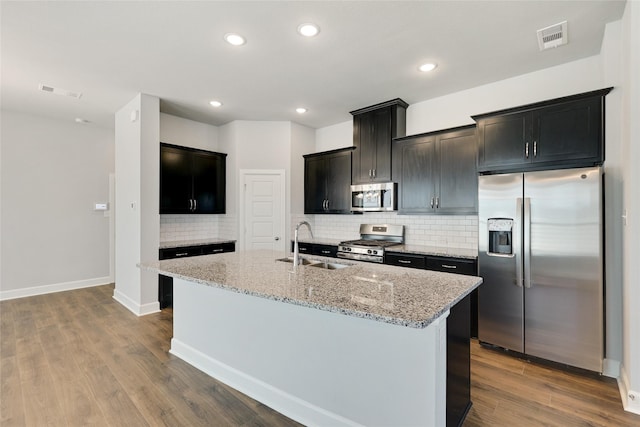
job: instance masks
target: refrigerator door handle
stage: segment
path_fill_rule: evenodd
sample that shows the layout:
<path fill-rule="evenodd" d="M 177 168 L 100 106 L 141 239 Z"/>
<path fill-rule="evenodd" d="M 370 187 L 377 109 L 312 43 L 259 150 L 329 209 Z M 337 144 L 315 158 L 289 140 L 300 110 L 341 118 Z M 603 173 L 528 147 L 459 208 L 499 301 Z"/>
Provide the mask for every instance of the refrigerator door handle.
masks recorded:
<path fill-rule="evenodd" d="M 515 223 L 513 229 L 513 246 L 515 255 L 516 269 L 516 284 L 519 288 L 523 286 L 523 280 L 522 273 L 523 275 L 522 252 L 522 208 L 523 198 L 516 198 L 516 214 Z"/>
<path fill-rule="evenodd" d="M 524 266 L 524 288 L 531 288 L 531 198 L 525 198 L 524 201 Z"/>

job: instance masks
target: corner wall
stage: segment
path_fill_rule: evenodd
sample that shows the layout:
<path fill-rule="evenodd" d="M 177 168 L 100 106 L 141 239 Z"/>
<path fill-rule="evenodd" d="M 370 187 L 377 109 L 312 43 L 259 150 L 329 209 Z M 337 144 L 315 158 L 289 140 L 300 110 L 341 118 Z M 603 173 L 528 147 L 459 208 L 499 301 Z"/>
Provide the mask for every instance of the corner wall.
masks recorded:
<path fill-rule="evenodd" d="M 114 131 L 89 124 L 80 124 L 1 110 L 1 152 L 0 179 L 2 204 L 0 218 L 1 252 L 0 300 L 23 297 L 111 283 L 114 279 L 110 275 L 110 244 L 109 223 L 112 207 L 107 211 L 95 211 L 95 203 L 109 203 L 109 175 L 114 169 Z"/>
<path fill-rule="evenodd" d="M 137 263 L 158 260 L 159 231 L 159 99 L 148 95 L 140 94 L 118 111 L 115 118 L 116 178 L 116 276 L 114 298 L 135 314 L 142 315 L 159 311 L 157 274 L 137 268 Z"/>

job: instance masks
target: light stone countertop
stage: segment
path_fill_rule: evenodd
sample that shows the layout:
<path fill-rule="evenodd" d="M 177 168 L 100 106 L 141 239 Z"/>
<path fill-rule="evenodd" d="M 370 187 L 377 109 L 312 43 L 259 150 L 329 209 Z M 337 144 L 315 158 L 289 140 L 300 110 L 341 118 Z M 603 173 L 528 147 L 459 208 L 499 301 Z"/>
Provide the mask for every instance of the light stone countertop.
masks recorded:
<path fill-rule="evenodd" d="M 226 239 L 211 238 L 209 239 L 187 240 L 176 241 L 172 241 L 160 242 L 159 249 L 176 248 L 191 246 L 195 246 L 211 244 L 228 243 L 236 242 L 236 240 Z"/>
<path fill-rule="evenodd" d="M 141 263 L 140 267 L 180 279 L 254 296 L 337 313 L 415 328 L 425 328 L 482 283 L 482 279 L 477 277 L 398 267 L 340 259 L 309 256 L 303 258 L 350 265 L 344 269 L 332 270 L 300 265 L 294 274 L 292 263 L 276 261 L 284 255 L 280 252 L 264 251 L 247 251 Z"/>
<path fill-rule="evenodd" d="M 386 251 L 391 252 L 409 253 L 425 255 L 443 256 L 467 259 L 478 259 L 477 249 L 459 248 L 435 246 L 408 244 L 399 244 L 401 245 L 390 246 L 385 249 Z M 328 239 L 321 239 L 304 238 L 299 240 L 299 242 L 306 243 L 324 244 L 338 246 L 341 241 Z"/>

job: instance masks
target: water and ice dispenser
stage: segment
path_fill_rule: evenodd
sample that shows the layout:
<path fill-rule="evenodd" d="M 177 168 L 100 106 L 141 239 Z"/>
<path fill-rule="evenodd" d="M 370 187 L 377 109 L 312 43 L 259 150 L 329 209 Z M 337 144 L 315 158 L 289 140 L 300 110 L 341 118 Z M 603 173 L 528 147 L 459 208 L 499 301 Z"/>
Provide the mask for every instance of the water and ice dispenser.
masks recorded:
<path fill-rule="evenodd" d="M 514 220 L 505 218 L 489 218 L 488 221 L 489 245 L 489 254 L 502 255 L 513 255 L 513 230 Z"/>

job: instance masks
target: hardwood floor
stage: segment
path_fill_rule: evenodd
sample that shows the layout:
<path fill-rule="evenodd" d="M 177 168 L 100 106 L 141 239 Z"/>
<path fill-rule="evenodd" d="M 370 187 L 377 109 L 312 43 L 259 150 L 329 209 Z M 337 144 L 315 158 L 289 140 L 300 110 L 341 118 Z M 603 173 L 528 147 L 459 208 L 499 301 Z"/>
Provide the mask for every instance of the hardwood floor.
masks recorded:
<path fill-rule="evenodd" d="M 138 318 L 112 299 L 113 285 L 97 287 L 0 302 L 0 426 L 78 426 L 82 425 L 115 426 L 291 426 L 299 424 L 217 381 L 168 353 L 172 331 L 172 311 L 168 310 Z M 623 412 L 615 380 L 593 379 L 536 365 L 484 348 L 472 342 L 472 408 L 463 426 L 640 426 L 640 417 Z"/>

